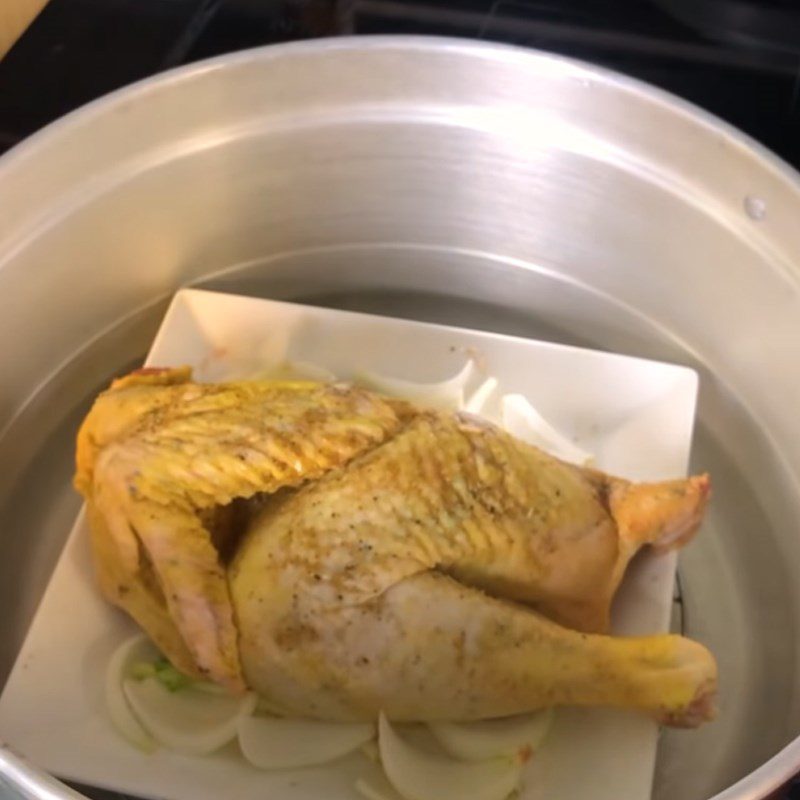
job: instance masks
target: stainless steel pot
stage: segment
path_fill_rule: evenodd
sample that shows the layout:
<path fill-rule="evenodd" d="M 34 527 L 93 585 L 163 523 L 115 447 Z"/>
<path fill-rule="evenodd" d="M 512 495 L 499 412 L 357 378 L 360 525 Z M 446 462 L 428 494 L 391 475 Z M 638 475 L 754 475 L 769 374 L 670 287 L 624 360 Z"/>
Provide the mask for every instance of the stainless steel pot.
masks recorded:
<path fill-rule="evenodd" d="M 682 624 L 718 654 L 722 677 L 720 720 L 694 733 L 666 732 L 660 744 L 655 798 L 739 800 L 763 797 L 800 768 L 800 703 L 795 680 L 800 621 L 800 263 L 800 183 L 789 168 L 748 138 L 686 103 L 615 73 L 541 53 L 456 40 L 381 37 L 306 42 L 235 54 L 159 76 L 92 104 L 31 138 L 0 161 L 0 464 L 0 681 L 9 669 L 79 502 L 69 487 L 72 433 L 93 392 L 142 357 L 171 291 L 188 284 L 511 332 L 682 362 L 698 368 L 702 383 L 693 467 L 713 473 L 716 497 L 706 529 L 681 560 Z M 28 797 L 64 796 L 27 773 Z M 7 774 L 23 775 L 6 754 L 0 760 Z"/>

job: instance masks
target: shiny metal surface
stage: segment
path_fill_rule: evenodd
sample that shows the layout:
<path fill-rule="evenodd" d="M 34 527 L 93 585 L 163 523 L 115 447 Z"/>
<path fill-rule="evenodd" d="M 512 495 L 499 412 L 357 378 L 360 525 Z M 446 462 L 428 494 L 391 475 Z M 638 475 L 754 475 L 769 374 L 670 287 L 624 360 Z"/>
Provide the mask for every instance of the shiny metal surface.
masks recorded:
<path fill-rule="evenodd" d="M 5 747 L 0 743 L 0 797 L 11 797 L 23 800 L 81 800 L 83 796 L 74 791 L 64 784 L 49 776 L 43 775 L 40 771 Z"/>
<path fill-rule="evenodd" d="M 377 37 L 292 44 L 228 56 L 144 82 L 67 117 L 0 160 L 0 464 L 0 680 L 7 673 L 79 502 L 69 487 L 72 436 L 78 419 L 98 386 L 142 357 L 170 293 L 184 283 L 542 337 L 690 364 L 702 374 L 694 466 L 714 474 L 715 497 L 708 525 L 681 561 L 684 627 L 718 654 L 722 677 L 720 718 L 698 732 L 665 732 L 660 747 L 655 789 L 657 800 L 748 800 L 764 796 L 800 768 L 800 706 L 795 679 L 800 628 L 800 430 L 795 417 L 800 398 L 800 184 L 788 167 L 736 132 L 672 97 L 615 74 L 552 56 L 512 48 L 451 40 Z"/>

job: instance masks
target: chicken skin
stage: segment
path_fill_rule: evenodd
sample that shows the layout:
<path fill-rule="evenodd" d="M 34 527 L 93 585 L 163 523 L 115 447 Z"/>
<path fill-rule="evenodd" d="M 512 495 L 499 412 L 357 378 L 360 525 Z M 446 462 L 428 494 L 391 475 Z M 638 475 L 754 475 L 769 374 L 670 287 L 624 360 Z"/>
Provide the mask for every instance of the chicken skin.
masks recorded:
<path fill-rule="evenodd" d="M 700 645 L 678 636 L 608 637 L 609 607 L 631 557 L 644 545 L 666 548 L 687 542 L 699 525 L 710 489 L 706 475 L 655 484 L 637 484 L 562 462 L 473 416 L 425 411 L 353 387 L 262 381 L 210 385 L 192 384 L 188 370 L 166 370 L 124 377 L 99 398 L 79 433 L 77 485 L 87 499 L 99 583 L 106 597 L 129 612 L 181 670 L 236 688 L 247 685 L 290 713 L 325 719 L 374 719 L 381 709 L 396 720 L 475 719 L 502 716 L 554 705 L 605 705 L 640 709 L 671 725 L 695 725 L 712 715 L 717 672 L 713 657 Z M 230 520 L 240 499 L 249 497 L 240 540 Z"/>

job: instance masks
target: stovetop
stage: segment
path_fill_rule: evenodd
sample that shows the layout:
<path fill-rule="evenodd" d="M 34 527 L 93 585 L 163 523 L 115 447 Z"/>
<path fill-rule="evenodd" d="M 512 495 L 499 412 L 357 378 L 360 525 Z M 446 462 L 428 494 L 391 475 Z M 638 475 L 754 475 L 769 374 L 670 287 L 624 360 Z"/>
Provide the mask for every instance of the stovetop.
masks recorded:
<path fill-rule="evenodd" d="M 599 63 L 659 85 L 704 107 L 749 133 L 800 168 L 800 3 L 795 0 L 337 0 L 52 0 L 0 64 L 0 150 L 6 149 L 55 118 L 111 90 L 164 69 L 225 52 L 273 42 L 356 33 L 406 33 L 452 35 L 507 42 L 544 49 Z"/>

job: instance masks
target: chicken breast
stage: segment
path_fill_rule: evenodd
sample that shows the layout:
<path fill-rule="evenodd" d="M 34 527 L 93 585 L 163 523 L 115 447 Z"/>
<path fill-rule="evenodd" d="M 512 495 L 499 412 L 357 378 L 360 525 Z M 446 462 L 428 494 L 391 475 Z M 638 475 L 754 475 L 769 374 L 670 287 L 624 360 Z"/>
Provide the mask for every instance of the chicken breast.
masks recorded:
<path fill-rule="evenodd" d="M 290 713 L 326 719 L 373 719 L 381 708 L 396 720 L 483 719 L 559 704 L 607 705 L 642 709 L 668 724 L 695 725 L 712 714 L 717 665 L 704 647 L 678 636 L 608 637 L 610 604 L 632 556 L 644 545 L 666 548 L 686 542 L 698 528 L 710 490 L 707 476 L 654 484 L 637 484 L 564 463 L 472 416 L 425 411 L 357 388 L 306 382 L 266 381 L 195 384 L 188 369 L 143 370 L 120 380 L 99 397 L 79 432 L 75 486 L 86 496 L 99 585 L 107 598 L 131 614 L 179 669 L 238 690 L 248 685 Z"/>

